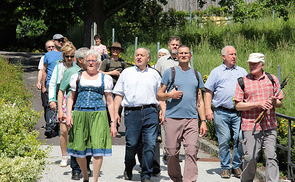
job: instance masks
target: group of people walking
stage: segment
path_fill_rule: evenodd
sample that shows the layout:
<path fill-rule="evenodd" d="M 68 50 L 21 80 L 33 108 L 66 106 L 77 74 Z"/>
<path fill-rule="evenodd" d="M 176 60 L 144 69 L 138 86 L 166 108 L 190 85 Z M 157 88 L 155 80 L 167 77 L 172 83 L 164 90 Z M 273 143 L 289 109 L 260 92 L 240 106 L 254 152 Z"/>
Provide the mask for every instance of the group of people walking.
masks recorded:
<path fill-rule="evenodd" d="M 42 81 L 42 93 L 49 89 L 49 109 L 44 98 L 43 104 L 49 113 L 58 109 L 58 120 L 60 124 L 60 142 L 63 158 L 60 166 L 65 166 L 67 162 L 67 155 L 71 155 L 72 179 L 80 179 L 80 172 L 82 171 L 84 181 L 88 181 L 91 174 L 89 163 L 93 156 L 93 179 L 97 182 L 104 155 L 109 157 L 112 153 L 111 141 L 117 134 L 118 130 L 117 125 L 121 123 L 121 114 L 124 114 L 125 133 L 126 141 L 124 179 L 131 180 L 133 176 L 132 171 L 136 164 L 135 155 L 140 155 L 141 181 L 149 182 L 159 165 L 156 161 L 159 156 L 156 151 L 159 133 L 162 133 L 169 177 L 176 182 L 190 182 L 197 181 L 198 173 L 197 161 L 198 145 L 198 137 L 207 135 L 207 121 L 213 121 L 217 133 L 222 172 L 221 178 L 230 178 L 232 173 L 243 181 L 253 181 L 257 165 L 256 161 L 259 152 L 263 147 L 266 160 L 266 181 L 279 182 L 279 170 L 276 155 L 276 121 L 275 108 L 281 107 L 283 96 L 282 92 L 275 96 L 280 87 L 278 79 L 274 75 L 264 72 L 265 56 L 260 53 L 252 53 L 247 61 L 249 65 L 249 73 L 243 68 L 236 65 L 237 59 L 237 52 L 233 46 L 226 46 L 221 50 L 222 64 L 212 70 L 205 84 L 200 73 L 189 65 L 192 55 L 189 47 L 181 43 L 180 37 L 174 35 L 169 39 L 168 46 L 169 51 L 163 49 L 159 49 L 159 60 L 154 67 L 149 66 L 151 55 L 149 49 L 142 47 L 135 51 L 134 66 L 128 67 L 118 54 L 124 50 L 118 42 L 109 47 L 112 56 L 105 55 L 107 47 L 102 45 L 100 36 L 95 36 L 97 45 L 89 48 L 81 48 L 77 50 L 71 42 L 64 42 L 65 37 L 60 34 L 53 35 L 55 49 L 45 54 Z M 182 175 L 179 163 L 179 154 L 182 143 L 185 151 L 185 167 Z M 46 136 L 51 137 L 54 124 L 46 112 Z M 267 110 L 263 119 L 252 133 L 255 124 L 255 120 L 263 110 Z M 234 138 L 232 163 L 230 153 L 231 129 Z M 244 161 L 242 167 L 242 158 L 244 154 Z"/>

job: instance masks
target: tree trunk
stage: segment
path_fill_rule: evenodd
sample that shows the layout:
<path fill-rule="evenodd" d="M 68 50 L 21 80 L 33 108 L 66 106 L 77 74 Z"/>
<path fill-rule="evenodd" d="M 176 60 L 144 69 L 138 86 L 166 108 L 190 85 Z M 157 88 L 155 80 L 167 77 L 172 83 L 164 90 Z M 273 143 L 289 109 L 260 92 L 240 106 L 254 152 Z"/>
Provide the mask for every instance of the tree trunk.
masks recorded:
<path fill-rule="evenodd" d="M 86 12 L 84 20 L 84 29 L 83 46 L 90 47 L 91 45 L 91 27 L 94 22 L 96 22 L 98 31 L 97 33 L 101 34 L 101 35 L 103 34 L 103 30 L 105 19 L 105 14 L 103 6 L 103 0 L 88 0 L 88 6 L 87 4 L 88 9 Z"/>

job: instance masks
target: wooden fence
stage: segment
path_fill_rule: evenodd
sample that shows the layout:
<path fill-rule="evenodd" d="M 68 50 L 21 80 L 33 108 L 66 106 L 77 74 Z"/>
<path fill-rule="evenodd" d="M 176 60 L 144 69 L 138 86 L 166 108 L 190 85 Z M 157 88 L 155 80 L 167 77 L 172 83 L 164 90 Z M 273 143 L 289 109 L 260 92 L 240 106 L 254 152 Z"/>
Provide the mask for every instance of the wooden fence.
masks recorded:
<path fill-rule="evenodd" d="M 218 7 L 219 7 L 218 3 L 220 0 L 213 1 L 211 0 L 207 0 L 207 2 L 203 8 L 200 8 L 198 4 L 197 0 L 168 0 L 168 4 L 166 4 L 163 8 L 164 11 L 168 11 L 171 8 L 176 9 L 178 11 L 184 11 L 189 12 L 187 11 L 203 10 L 212 5 Z M 256 0 L 244 0 L 248 3 L 250 3 L 254 1 Z"/>

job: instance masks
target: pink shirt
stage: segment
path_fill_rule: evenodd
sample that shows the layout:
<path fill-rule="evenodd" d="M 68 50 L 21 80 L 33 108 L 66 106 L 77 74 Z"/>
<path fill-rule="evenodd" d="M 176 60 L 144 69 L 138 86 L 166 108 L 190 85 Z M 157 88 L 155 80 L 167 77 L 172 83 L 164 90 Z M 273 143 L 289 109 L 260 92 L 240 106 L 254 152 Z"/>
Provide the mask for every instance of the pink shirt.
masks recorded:
<path fill-rule="evenodd" d="M 238 102 L 253 102 L 266 100 L 275 95 L 278 90 L 280 86 L 278 79 L 274 75 L 270 75 L 274 78 L 275 84 L 273 86 L 270 80 L 264 72 L 262 76 L 259 79 L 255 80 L 253 76 L 249 74 L 243 77 L 245 86 L 243 91 L 238 83 L 237 85 L 234 100 Z M 255 120 L 264 109 L 259 108 L 255 108 L 247 111 L 242 111 L 241 119 L 242 119 L 241 123 L 241 127 L 242 131 L 252 131 L 254 124 Z M 264 130 L 277 129 L 277 123 L 275 111 L 275 107 L 267 111 L 264 118 L 261 123 Z M 256 127 L 256 131 L 261 131 L 262 129 L 259 123 Z M 283 95 L 282 91 L 277 96 L 279 99 L 283 99 Z"/>
<path fill-rule="evenodd" d="M 108 54 L 107 49 L 105 45 L 100 44 L 99 46 L 94 45 L 96 46 L 91 46 L 91 50 L 94 50 L 100 53 L 100 55 L 104 54 Z"/>

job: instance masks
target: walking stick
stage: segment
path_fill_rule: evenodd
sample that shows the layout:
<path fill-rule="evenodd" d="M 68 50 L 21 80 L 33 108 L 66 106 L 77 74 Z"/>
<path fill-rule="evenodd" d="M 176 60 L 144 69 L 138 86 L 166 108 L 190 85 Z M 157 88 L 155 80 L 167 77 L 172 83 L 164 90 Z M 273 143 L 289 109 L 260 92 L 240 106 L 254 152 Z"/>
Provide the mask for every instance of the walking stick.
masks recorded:
<path fill-rule="evenodd" d="M 264 109 L 259 115 L 254 122 L 255 124 L 253 128 L 252 135 L 254 135 L 254 131 L 255 133 L 257 123 L 260 124 L 262 123 L 261 122 L 262 120 L 265 116 L 267 109 Z M 288 74 L 285 78 L 281 84 L 279 89 L 275 95 L 275 98 L 279 93 L 285 86 L 289 80 L 291 76 L 288 75 L 291 73 L 288 73 Z M 263 130 L 263 128 L 261 124 L 262 130 Z"/>

